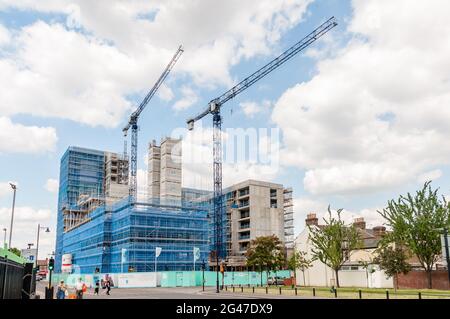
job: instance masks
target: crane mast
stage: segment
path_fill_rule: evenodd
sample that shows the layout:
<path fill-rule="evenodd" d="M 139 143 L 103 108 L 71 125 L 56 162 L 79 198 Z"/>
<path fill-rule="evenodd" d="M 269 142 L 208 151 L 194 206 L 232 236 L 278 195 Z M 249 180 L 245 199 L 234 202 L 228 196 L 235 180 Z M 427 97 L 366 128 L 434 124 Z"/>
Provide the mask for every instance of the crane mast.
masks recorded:
<path fill-rule="evenodd" d="M 210 101 L 206 109 L 196 116 L 187 120 L 188 129 L 192 131 L 195 122 L 210 114 L 213 116 L 213 180 L 214 184 L 213 213 L 213 223 L 214 227 L 216 268 L 217 275 L 216 282 L 216 292 L 219 293 L 219 278 L 218 274 L 219 264 L 219 258 L 224 258 L 224 252 L 222 240 L 222 226 L 224 223 L 223 205 L 222 172 L 222 144 L 221 135 L 222 117 L 220 112 L 222 105 L 239 94 L 276 69 L 296 55 L 308 47 L 332 29 L 337 26 L 336 17 L 332 17 L 270 62 L 246 78 L 220 96 Z"/>
<path fill-rule="evenodd" d="M 181 44 L 169 63 L 153 87 L 145 97 L 136 110 L 131 114 L 127 125 L 123 128 L 124 140 L 124 158 L 127 159 L 127 137 L 128 131 L 131 127 L 131 138 L 130 161 L 129 195 L 131 200 L 135 201 L 137 197 L 137 158 L 138 136 L 138 120 L 140 115 L 166 78 L 184 51 Z"/>

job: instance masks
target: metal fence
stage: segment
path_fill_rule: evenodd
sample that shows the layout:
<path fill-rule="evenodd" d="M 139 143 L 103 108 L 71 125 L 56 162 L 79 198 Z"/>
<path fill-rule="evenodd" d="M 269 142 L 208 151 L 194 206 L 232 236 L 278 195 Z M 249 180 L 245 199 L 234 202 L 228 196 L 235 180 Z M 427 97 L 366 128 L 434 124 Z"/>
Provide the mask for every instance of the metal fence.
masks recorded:
<path fill-rule="evenodd" d="M 35 281 L 32 264 L 20 264 L 0 256 L 0 299 L 28 299 L 33 297 L 35 289 L 34 281 Z"/>

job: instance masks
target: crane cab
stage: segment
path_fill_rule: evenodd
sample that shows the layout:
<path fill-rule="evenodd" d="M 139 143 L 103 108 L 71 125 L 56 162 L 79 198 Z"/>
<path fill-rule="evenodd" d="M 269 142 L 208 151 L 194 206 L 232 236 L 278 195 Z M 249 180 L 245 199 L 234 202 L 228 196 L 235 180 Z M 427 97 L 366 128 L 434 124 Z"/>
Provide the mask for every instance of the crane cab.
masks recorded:
<path fill-rule="evenodd" d="M 192 120 L 188 120 L 187 122 L 188 130 L 191 131 L 194 129 L 194 120 L 190 119 Z"/>

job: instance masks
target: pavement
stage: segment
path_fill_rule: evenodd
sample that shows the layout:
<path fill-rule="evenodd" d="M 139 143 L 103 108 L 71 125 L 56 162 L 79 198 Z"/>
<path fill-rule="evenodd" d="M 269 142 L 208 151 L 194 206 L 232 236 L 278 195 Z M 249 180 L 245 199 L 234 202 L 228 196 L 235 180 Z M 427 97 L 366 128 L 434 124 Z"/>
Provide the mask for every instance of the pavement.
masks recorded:
<path fill-rule="evenodd" d="M 206 287 L 204 293 L 201 287 L 184 287 L 168 288 L 159 287 L 155 288 L 115 288 L 111 289 L 110 295 L 106 295 L 106 290 L 100 289 L 100 295 L 94 295 L 94 289 L 89 289 L 83 296 L 84 299 L 311 299 L 304 297 L 286 296 L 258 294 L 245 294 L 222 291 L 218 294 L 215 292 L 215 288 L 210 287 Z M 41 299 L 45 298 L 45 288 L 49 282 L 41 281 L 36 284 L 36 294 L 40 295 Z M 69 289 L 69 293 L 75 293 L 73 289 Z M 56 293 L 56 286 L 55 288 L 55 295 Z"/>

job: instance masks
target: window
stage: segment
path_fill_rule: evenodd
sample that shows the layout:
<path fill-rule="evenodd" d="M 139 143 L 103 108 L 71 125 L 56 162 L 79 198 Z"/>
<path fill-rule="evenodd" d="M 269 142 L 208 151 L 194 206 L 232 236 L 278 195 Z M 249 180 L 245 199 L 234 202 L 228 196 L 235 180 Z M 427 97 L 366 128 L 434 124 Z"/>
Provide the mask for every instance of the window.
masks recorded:
<path fill-rule="evenodd" d="M 240 198 L 242 196 L 248 195 L 249 193 L 249 189 L 247 186 L 246 188 L 239 190 L 239 194 Z"/>
<path fill-rule="evenodd" d="M 272 208 L 276 208 L 278 207 L 277 203 L 277 199 L 271 199 L 270 202 L 270 207 Z"/>
<path fill-rule="evenodd" d="M 249 231 L 245 232 L 239 233 L 239 240 L 245 240 L 250 239 L 250 232 Z"/>
<path fill-rule="evenodd" d="M 251 217 L 250 216 L 250 212 L 249 210 L 245 210 L 240 212 L 240 218 L 242 219 Z"/>
<path fill-rule="evenodd" d="M 243 221 L 245 222 L 240 222 L 240 229 L 245 229 L 250 228 L 250 222 L 248 221 Z"/>

